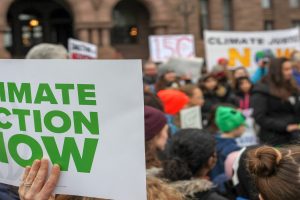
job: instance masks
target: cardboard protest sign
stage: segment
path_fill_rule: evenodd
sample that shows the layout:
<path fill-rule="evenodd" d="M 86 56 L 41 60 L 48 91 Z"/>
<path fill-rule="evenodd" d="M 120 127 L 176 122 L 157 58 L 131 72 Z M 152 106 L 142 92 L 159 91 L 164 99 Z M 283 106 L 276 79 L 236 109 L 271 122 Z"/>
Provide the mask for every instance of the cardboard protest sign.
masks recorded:
<path fill-rule="evenodd" d="M 256 55 L 259 51 L 267 50 L 271 50 L 276 57 L 290 57 L 292 51 L 300 48 L 299 29 L 295 27 L 294 29 L 282 30 L 267 31 L 255 32 L 236 32 L 214 31 L 205 31 L 205 45 L 207 65 L 209 70 L 211 70 L 215 64 L 216 66 L 218 58 L 225 58 L 229 59 L 229 67 L 235 67 L 242 66 L 246 67 L 249 71 L 251 73 L 256 70 L 257 64 L 255 59 Z"/>
<path fill-rule="evenodd" d="M 201 73 L 201 70 L 203 66 L 203 62 L 204 62 L 203 58 L 171 58 L 165 63 L 161 63 L 163 64 L 159 65 L 159 71 L 162 72 L 170 70 L 174 71 L 178 76 L 184 76 L 191 79 L 195 83 L 197 82 L 200 77 Z"/>
<path fill-rule="evenodd" d="M 181 110 L 180 115 L 181 128 L 197 128 L 202 129 L 202 124 L 201 111 L 200 106 L 197 106 L 193 107 Z"/>
<path fill-rule="evenodd" d="M 155 36 L 157 35 L 153 36 L 149 36 L 149 44 L 151 59 L 154 62 L 164 62 L 173 57 L 176 58 L 190 58 L 195 57 L 195 45 L 194 36 L 192 35 L 163 35 Z"/>
<path fill-rule="evenodd" d="M 70 38 L 68 41 L 68 45 L 69 55 L 70 59 L 97 59 L 98 55 L 98 49 L 96 45 L 78 40 L 77 40 Z"/>
<path fill-rule="evenodd" d="M 246 125 L 245 133 L 240 137 L 236 139 L 238 146 L 242 147 L 246 147 L 259 144 L 258 143 L 258 140 L 255 129 L 254 128 L 254 120 L 252 117 L 253 109 L 246 109 L 242 111 L 244 115 L 246 118 Z"/>
<path fill-rule="evenodd" d="M 1 70 L 0 79 L 0 182 L 17 186 L 25 167 L 32 164 L 35 159 L 48 158 L 52 164 L 56 163 L 61 166 L 62 173 L 55 192 L 59 194 L 65 194 L 113 199 L 127 199 L 146 200 L 145 171 L 143 86 L 142 81 L 141 62 L 136 60 L 124 61 L 45 60 L 0 60 L 0 66 Z"/>

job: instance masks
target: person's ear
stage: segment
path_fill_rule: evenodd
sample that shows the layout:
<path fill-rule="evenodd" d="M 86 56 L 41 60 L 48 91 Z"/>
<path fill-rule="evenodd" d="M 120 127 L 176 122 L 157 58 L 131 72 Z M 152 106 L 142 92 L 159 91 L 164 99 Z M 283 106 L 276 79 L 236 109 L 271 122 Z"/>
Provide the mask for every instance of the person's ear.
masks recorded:
<path fill-rule="evenodd" d="M 217 160 L 217 156 L 215 152 L 208 160 L 207 165 L 207 166 L 210 170 L 213 169 L 216 164 Z"/>

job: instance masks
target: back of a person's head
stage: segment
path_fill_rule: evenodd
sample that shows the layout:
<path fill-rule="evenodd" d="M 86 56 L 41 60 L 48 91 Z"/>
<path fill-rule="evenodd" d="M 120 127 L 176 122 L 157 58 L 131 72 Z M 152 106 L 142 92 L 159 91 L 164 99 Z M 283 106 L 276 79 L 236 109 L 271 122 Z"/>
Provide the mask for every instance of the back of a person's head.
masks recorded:
<path fill-rule="evenodd" d="M 248 156 L 248 167 L 250 172 L 253 176 L 258 190 L 261 196 L 265 200 L 295 200 L 300 198 L 300 147 L 296 147 L 275 148 L 267 146 L 263 146 L 256 149 L 249 151 Z"/>
<path fill-rule="evenodd" d="M 65 59 L 68 57 L 68 53 L 64 46 L 60 45 L 44 43 L 37 45 L 30 49 L 26 56 L 26 59 Z"/>
<path fill-rule="evenodd" d="M 144 104 L 147 106 L 149 106 L 157 109 L 163 112 L 164 112 L 164 108 L 162 103 L 160 99 L 154 94 L 150 92 L 144 92 Z"/>
<path fill-rule="evenodd" d="M 223 133 L 228 133 L 233 131 L 240 127 L 240 126 L 245 124 L 246 119 L 244 115 L 238 110 L 231 107 L 225 106 L 218 106 L 215 115 L 215 122 L 219 130 Z"/>
<path fill-rule="evenodd" d="M 160 99 L 163 104 L 164 108 L 166 114 L 173 115 L 175 115 L 181 111 L 188 103 L 190 99 L 189 98 L 186 94 L 178 90 L 172 89 L 165 89 L 167 90 L 162 90 L 157 93 L 157 95 Z"/>
<path fill-rule="evenodd" d="M 182 195 L 176 190 L 162 181 L 157 178 L 151 177 L 147 177 L 147 200 L 183 200 L 183 195 Z"/>
<path fill-rule="evenodd" d="M 172 181 L 184 180 L 188 180 L 195 176 L 204 166 L 206 166 L 210 158 L 214 155 L 215 151 L 215 142 L 214 138 L 211 134 L 204 130 L 196 129 L 182 129 L 175 134 L 171 140 L 169 145 L 168 152 L 168 156 L 167 160 L 163 164 L 163 176 L 168 179 Z"/>
<path fill-rule="evenodd" d="M 190 84 L 188 84 L 183 86 L 180 88 L 180 92 L 181 91 L 187 95 L 187 96 L 191 98 L 192 97 L 193 97 L 194 90 L 198 88 L 196 85 Z"/>

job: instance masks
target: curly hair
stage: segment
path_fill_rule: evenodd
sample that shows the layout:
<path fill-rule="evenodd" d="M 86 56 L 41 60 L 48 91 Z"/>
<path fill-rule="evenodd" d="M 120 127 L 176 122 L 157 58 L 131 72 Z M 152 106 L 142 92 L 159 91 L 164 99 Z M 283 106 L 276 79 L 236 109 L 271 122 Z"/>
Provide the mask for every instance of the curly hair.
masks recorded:
<path fill-rule="evenodd" d="M 204 130 L 196 129 L 183 129 L 175 134 L 170 143 L 168 155 L 168 159 L 163 163 L 163 176 L 168 179 L 172 181 L 184 180 L 188 180 L 195 176 L 208 162 L 209 158 L 214 155 L 215 151 L 215 141 L 213 136 L 208 132 Z"/>

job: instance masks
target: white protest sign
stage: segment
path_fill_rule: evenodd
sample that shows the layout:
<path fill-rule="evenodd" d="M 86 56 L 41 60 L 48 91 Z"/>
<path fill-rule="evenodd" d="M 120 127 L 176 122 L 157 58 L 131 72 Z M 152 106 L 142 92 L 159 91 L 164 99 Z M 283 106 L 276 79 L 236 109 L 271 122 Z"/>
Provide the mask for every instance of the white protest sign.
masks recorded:
<path fill-rule="evenodd" d="M 293 50 L 300 48 L 299 31 L 298 27 L 293 29 L 283 30 L 266 31 L 256 32 L 237 32 L 215 31 L 205 31 L 205 45 L 207 65 L 209 70 L 212 70 L 213 66 L 217 65 L 217 60 L 221 58 L 227 58 L 229 61 L 229 67 L 235 67 L 242 66 L 246 67 L 249 71 L 251 73 L 255 71 L 257 67 L 257 64 L 255 60 L 256 53 L 260 51 L 267 50 L 271 50 L 276 57 L 289 57 Z"/>
<path fill-rule="evenodd" d="M 200 106 L 197 106 L 193 107 L 181 110 L 180 112 L 180 116 L 181 128 L 197 128 L 202 129 L 201 111 Z"/>
<path fill-rule="evenodd" d="M 191 79 L 195 84 L 199 79 L 201 74 L 201 70 L 204 62 L 203 58 L 171 58 L 165 63 L 161 63 L 163 64 L 159 65 L 159 71 L 162 72 L 170 70 L 175 72 L 178 76 L 184 76 Z"/>
<path fill-rule="evenodd" d="M 178 58 L 190 58 L 195 57 L 195 45 L 194 36 L 192 35 L 163 35 L 155 36 L 157 35 L 149 36 L 149 44 L 151 60 L 154 62 L 164 62 L 173 57 Z"/>
<path fill-rule="evenodd" d="M 98 49 L 96 45 L 78 40 L 76 40 L 71 38 L 70 37 L 68 41 L 68 45 L 69 55 L 70 59 L 97 59 L 98 55 Z"/>
<path fill-rule="evenodd" d="M 137 60 L 126 61 L 64 60 L 0 60 L 0 66 L 1 70 L 0 79 L 0 182 L 7 184 L 18 186 L 25 166 L 31 165 L 34 160 L 44 157 L 48 158 L 52 164 L 56 163 L 60 165 L 62 172 L 55 193 L 111 199 L 123 199 L 146 200 L 146 192 L 144 134 L 144 117 L 142 73 L 141 62 Z"/>
<path fill-rule="evenodd" d="M 238 146 L 242 147 L 246 147 L 259 144 L 258 143 L 258 139 L 254 128 L 254 119 L 251 117 L 253 112 L 253 109 L 246 109 L 242 111 L 244 115 L 246 118 L 246 125 L 247 125 L 244 133 L 241 137 L 237 138 L 236 141 L 238 145 Z"/>

